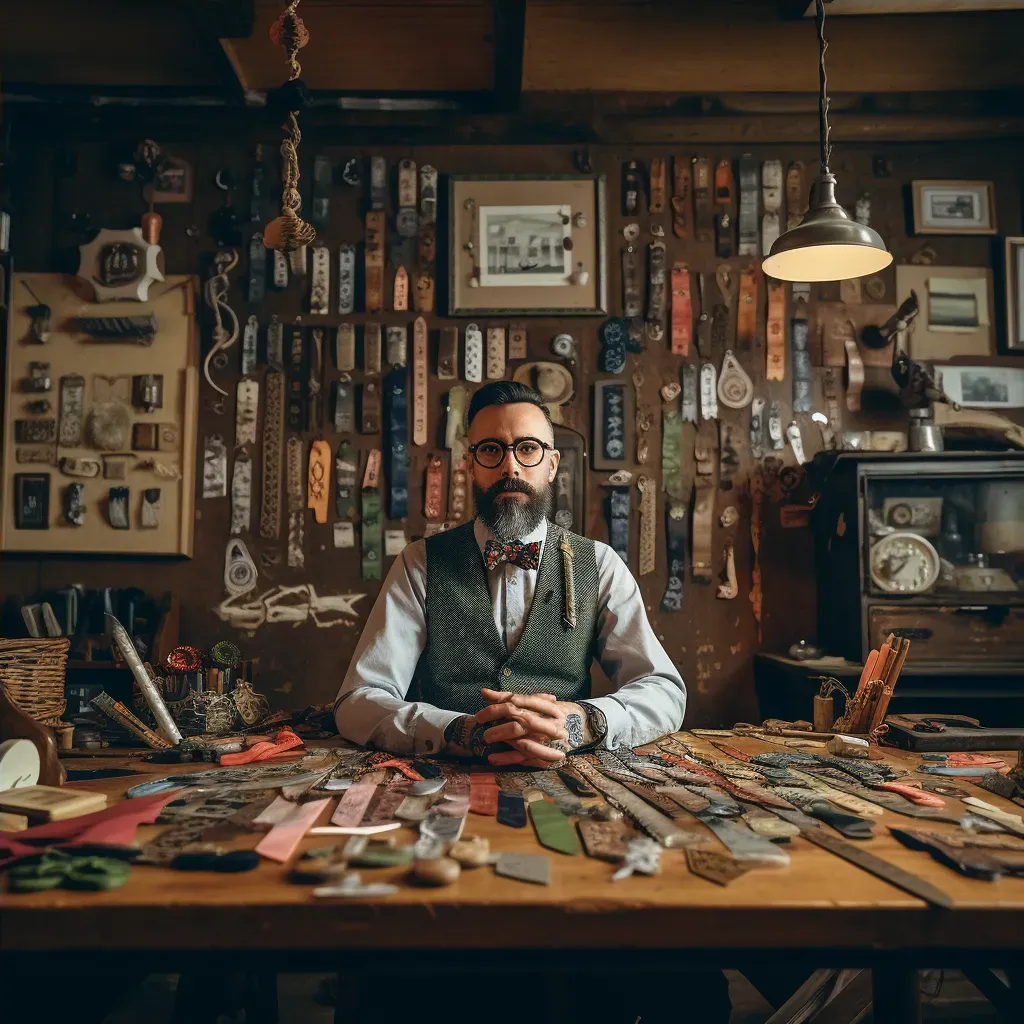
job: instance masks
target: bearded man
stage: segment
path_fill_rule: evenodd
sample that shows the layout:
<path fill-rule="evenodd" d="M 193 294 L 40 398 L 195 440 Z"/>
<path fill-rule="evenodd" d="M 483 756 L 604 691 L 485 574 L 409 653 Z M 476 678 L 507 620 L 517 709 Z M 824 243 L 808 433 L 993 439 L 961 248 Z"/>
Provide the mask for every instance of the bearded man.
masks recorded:
<path fill-rule="evenodd" d="M 548 410 L 537 392 L 521 383 L 490 382 L 474 394 L 469 410 L 468 469 L 472 476 L 477 520 L 410 544 L 393 563 L 355 651 L 334 708 L 340 735 L 353 742 L 397 753 L 486 759 L 493 766 L 557 767 L 571 751 L 637 746 L 681 727 L 687 698 L 683 680 L 649 625 L 639 587 L 624 562 L 608 545 L 566 531 L 548 520 L 559 457 Z M 609 695 L 592 697 L 590 669 L 595 658 L 614 687 Z M 566 607 L 567 574 L 571 574 L 574 607 Z"/>

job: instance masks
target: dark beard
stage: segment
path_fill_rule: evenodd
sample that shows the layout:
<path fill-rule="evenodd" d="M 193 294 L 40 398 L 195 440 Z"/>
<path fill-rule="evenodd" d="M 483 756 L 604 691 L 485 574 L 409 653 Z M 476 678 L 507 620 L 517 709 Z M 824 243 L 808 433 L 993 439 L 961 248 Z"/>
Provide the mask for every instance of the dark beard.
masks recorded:
<path fill-rule="evenodd" d="M 502 542 L 521 539 L 531 533 L 549 515 L 551 504 L 551 485 L 546 483 L 540 491 L 524 481 L 514 478 L 504 478 L 485 491 L 474 483 L 473 492 L 478 515 L 497 540 Z M 499 494 L 517 492 L 528 495 L 528 501 L 499 500 Z"/>

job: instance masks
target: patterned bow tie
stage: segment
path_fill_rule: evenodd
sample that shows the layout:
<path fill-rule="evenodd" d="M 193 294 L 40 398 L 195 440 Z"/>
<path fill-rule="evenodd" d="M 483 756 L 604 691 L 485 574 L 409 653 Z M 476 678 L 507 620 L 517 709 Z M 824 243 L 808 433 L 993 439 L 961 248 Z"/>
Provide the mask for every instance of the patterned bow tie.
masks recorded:
<path fill-rule="evenodd" d="M 485 544 L 485 560 L 488 569 L 492 569 L 503 562 L 508 562 L 529 570 L 537 570 L 539 563 L 540 542 L 532 542 L 525 544 L 521 541 L 511 541 L 503 543 L 490 539 Z"/>

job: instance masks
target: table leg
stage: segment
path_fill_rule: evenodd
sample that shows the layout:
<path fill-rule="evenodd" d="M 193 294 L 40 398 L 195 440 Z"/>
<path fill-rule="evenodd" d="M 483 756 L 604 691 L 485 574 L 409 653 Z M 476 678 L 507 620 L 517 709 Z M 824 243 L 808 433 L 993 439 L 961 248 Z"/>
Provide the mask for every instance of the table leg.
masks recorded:
<path fill-rule="evenodd" d="M 918 973 L 915 968 L 888 964 L 872 967 L 873 1007 L 873 1024 L 920 1024 L 921 1019 L 918 978 Z"/>

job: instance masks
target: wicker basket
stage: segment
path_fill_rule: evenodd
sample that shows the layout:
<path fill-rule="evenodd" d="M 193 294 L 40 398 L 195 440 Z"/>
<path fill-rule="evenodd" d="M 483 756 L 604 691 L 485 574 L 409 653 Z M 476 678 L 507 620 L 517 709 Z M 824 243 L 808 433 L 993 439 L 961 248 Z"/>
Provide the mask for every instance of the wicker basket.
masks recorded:
<path fill-rule="evenodd" d="M 63 637 L 51 639 L 0 639 L 0 684 L 15 704 L 37 721 L 61 717 L 66 709 L 65 674 L 70 639 Z"/>

